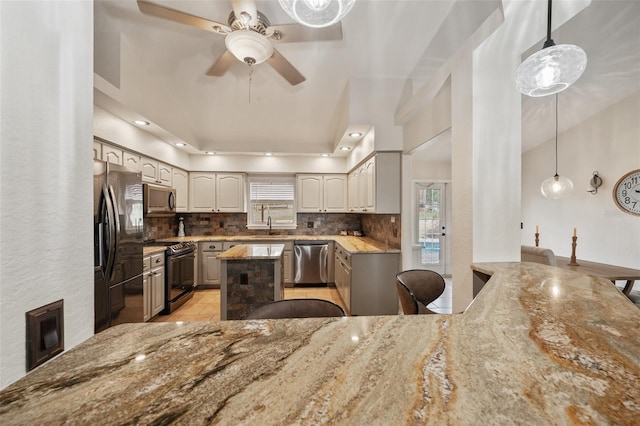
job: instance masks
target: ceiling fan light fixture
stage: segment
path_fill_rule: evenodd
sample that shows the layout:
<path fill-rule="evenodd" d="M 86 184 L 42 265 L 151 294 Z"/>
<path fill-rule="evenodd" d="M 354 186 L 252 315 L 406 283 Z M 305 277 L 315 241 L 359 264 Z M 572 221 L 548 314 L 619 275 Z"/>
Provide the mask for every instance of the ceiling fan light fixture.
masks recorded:
<path fill-rule="evenodd" d="M 517 67 L 515 79 L 515 84 L 520 93 L 533 97 L 539 97 L 558 93 L 566 89 L 582 75 L 587 66 L 587 56 L 583 49 L 578 46 L 569 44 L 556 45 L 551 37 L 552 9 L 552 0 L 548 0 L 547 23 L 547 31 L 546 40 L 541 50 L 530 56 Z"/>
<path fill-rule="evenodd" d="M 270 58 L 273 54 L 273 46 L 269 40 L 263 35 L 253 30 L 238 30 L 232 32 L 225 37 L 225 44 L 227 48 L 237 59 L 250 65 L 259 64 L 264 62 Z"/>
<path fill-rule="evenodd" d="M 278 0 L 282 8 L 288 15 L 301 24 L 306 26 L 318 28 L 329 26 L 338 22 L 350 11 L 356 0 Z"/>

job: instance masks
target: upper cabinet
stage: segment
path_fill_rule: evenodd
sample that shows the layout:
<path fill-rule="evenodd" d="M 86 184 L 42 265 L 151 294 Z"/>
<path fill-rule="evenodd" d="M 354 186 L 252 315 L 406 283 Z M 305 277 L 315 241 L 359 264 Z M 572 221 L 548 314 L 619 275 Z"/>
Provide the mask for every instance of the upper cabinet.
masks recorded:
<path fill-rule="evenodd" d="M 123 150 L 106 144 L 102 146 L 102 152 L 101 157 L 102 161 L 106 161 L 106 162 L 114 164 L 123 165 Z"/>
<path fill-rule="evenodd" d="M 311 175 L 301 174 L 296 177 L 297 183 L 297 212 L 347 212 L 347 176 L 343 174 L 317 175 Z"/>
<path fill-rule="evenodd" d="M 96 160 L 101 160 L 102 150 L 102 145 L 101 143 L 94 140 L 93 145 L 93 159 Z"/>
<path fill-rule="evenodd" d="M 244 212 L 244 174 L 240 173 L 222 173 L 200 172 L 189 173 L 189 212 Z"/>
<path fill-rule="evenodd" d="M 141 165 L 140 156 L 126 151 L 123 151 L 123 165 L 133 170 L 140 172 L 141 170 Z"/>
<path fill-rule="evenodd" d="M 349 211 L 365 213 L 400 214 L 401 192 L 401 154 L 397 152 L 379 152 L 352 171 L 349 175 Z"/>
<path fill-rule="evenodd" d="M 172 168 L 172 186 L 176 191 L 176 212 L 188 212 L 188 185 L 189 179 L 188 172 L 184 170 L 176 168 Z"/>
<path fill-rule="evenodd" d="M 168 186 L 172 186 L 172 167 L 156 160 L 144 157 L 141 157 L 140 164 L 141 162 L 142 181 L 145 182 Z"/>

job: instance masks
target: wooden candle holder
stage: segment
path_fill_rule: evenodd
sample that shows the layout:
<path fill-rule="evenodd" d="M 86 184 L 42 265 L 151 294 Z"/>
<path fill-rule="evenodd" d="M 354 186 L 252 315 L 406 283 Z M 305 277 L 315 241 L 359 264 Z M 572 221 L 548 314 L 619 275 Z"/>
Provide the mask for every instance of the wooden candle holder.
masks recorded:
<path fill-rule="evenodd" d="M 539 234 L 537 231 L 535 234 L 535 246 L 538 247 L 539 247 Z"/>
<path fill-rule="evenodd" d="M 573 236 L 572 239 L 572 253 L 568 265 L 573 266 L 579 266 L 579 265 L 576 260 L 576 252 L 577 240 L 577 236 Z"/>

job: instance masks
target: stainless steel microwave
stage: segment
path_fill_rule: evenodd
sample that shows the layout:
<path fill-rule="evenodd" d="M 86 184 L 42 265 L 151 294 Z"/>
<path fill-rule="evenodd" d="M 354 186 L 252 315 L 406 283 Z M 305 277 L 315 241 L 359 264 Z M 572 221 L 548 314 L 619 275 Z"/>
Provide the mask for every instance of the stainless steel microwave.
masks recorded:
<path fill-rule="evenodd" d="M 144 216 L 151 217 L 163 217 L 174 216 L 176 213 L 176 194 L 175 189 L 163 186 L 148 184 L 143 184 L 143 200 Z"/>

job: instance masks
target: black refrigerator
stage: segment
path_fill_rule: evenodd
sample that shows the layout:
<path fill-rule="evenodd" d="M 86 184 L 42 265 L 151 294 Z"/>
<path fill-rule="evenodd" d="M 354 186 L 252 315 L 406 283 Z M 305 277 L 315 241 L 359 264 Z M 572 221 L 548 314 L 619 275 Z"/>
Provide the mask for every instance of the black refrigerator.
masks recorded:
<path fill-rule="evenodd" d="M 118 165 L 94 160 L 94 313 L 96 333 L 118 324 L 143 321 L 144 312 L 142 267 L 143 247 L 143 193 L 140 173 Z"/>

